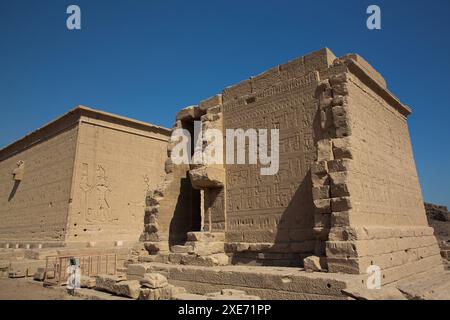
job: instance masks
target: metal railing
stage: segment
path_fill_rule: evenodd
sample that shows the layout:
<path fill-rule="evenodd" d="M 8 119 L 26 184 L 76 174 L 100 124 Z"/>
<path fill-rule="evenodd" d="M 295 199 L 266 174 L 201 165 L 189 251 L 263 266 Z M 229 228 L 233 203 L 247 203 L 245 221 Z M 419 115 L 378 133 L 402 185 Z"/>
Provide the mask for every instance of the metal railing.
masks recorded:
<path fill-rule="evenodd" d="M 102 274 L 116 275 L 117 269 L 117 253 L 107 253 L 105 254 L 83 255 L 59 255 L 46 257 L 46 264 L 44 276 L 44 285 L 60 285 L 66 282 L 69 275 L 67 273 L 67 268 L 70 264 L 70 260 L 74 258 L 79 260 L 81 275 L 90 276 L 96 276 Z"/>

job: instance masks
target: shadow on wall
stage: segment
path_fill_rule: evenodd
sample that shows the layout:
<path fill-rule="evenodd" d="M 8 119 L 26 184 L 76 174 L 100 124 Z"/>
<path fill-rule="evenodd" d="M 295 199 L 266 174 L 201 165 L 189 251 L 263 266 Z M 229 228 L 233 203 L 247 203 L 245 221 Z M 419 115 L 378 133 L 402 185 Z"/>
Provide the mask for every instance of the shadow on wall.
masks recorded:
<path fill-rule="evenodd" d="M 200 191 L 193 189 L 188 173 L 185 177 L 180 179 L 180 190 L 173 216 L 170 222 L 169 231 L 169 246 L 178 245 L 184 245 L 187 239 L 187 233 L 190 231 L 200 231 L 201 224 L 200 201 Z"/>
<path fill-rule="evenodd" d="M 265 266 L 281 266 L 302 267 L 303 263 L 303 258 L 314 254 L 314 249 L 313 244 L 315 240 L 313 232 L 314 222 L 314 212 L 310 172 L 308 172 L 302 181 L 288 205 L 281 215 L 276 231 L 273 247 L 269 249 L 263 249 L 256 252 L 247 251 L 236 253 L 232 256 L 231 264 L 255 264 Z"/>
<path fill-rule="evenodd" d="M 10 202 L 14 197 L 20 185 L 21 181 L 19 180 L 14 180 L 14 184 L 12 189 L 10 193 L 8 198 L 8 202 Z"/>
<path fill-rule="evenodd" d="M 282 266 L 303 267 L 303 258 L 317 254 L 316 239 L 314 232 L 315 220 L 314 207 L 312 191 L 311 169 L 307 171 L 304 175 L 303 179 L 299 182 L 297 190 L 290 200 L 285 209 L 280 215 L 280 219 L 275 231 L 276 233 L 274 240 L 273 247 L 269 249 L 263 249 L 257 252 L 245 251 L 240 253 L 234 254 L 231 260 L 233 264 L 254 263 L 265 266 Z M 313 119 L 313 143 L 317 147 L 317 140 L 322 139 L 321 126 L 321 116 L 318 108 Z M 284 154 L 280 154 L 281 161 Z M 284 185 L 282 180 L 279 185 Z M 317 153 L 315 148 L 313 152 Z"/>

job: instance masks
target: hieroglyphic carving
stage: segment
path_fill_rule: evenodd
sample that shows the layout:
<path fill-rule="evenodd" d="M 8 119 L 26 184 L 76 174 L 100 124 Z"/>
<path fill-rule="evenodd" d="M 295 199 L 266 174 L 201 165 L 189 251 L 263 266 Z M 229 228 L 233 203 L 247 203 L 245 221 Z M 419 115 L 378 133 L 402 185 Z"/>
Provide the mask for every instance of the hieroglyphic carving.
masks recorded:
<path fill-rule="evenodd" d="M 111 220 L 111 210 L 110 205 L 108 201 L 108 194 L 111 192 L 105 170 L 102 165 L 97 165 L 97 182 L 96 187 L 97 195 L 96 200 L 97 198 L 97 214 L 91 220 L 103 221 L 102 222 Z"/>
<path fill-rule="evenodd" d="M 89 183 L 89 167 L 87 163 L 83 163 L 82 165 L 82 169 L 80 181 L 80 185 L 79 186 L 82 192 L 81 193 L 81 211 L 83 215 L 85 220 L 87 221 L 88 213 L 88 191 L 89 193 L 92 187 Z"/>
<path fill-rule="evenodd" d="M 82 191 L 82 212 L 87 223 L 105 222 L 107 221 L 112 222 L 111 209 L 108 198 L 111 191 L 106 173 L 106 171 L 102 165 L 97 165 L 96 172 L 95 185 L 89 184 L 89 166 L 87 163 L 83 163 L 81 177 L 79 186 Z M 90 207 L 91 202 L 89 201 L 92 194 L 94 194 L 95 202 L 95 207 Z"/>
<path fill-rule="evenodd" d="M 278 128 L 280 132 L 280 171 L 274 176 L 260 176 L 259 171 L 260 165 L 227 165 L 227 229 L 236 231 L 254 229 L 260 230 L 277 228 L 281 218 L 286 212 L 290 205 L 298 206 L 298 215 L 302 217 L 302 210 L 309 211 L 309 206 L 301 206 L 304 200 L 295 197 L 303 183 L 311 163 L 315 160 L 314 125 L 317 108 L 314 92 L 318 82 L 318 77 L 316 73 L 311 73 L 300 78 L 291 80 L 272 87 L 254 95 L 255 99 L 249 100 L 242 97 L 224 104 L 224 124 L 227 129 L 247 128 L 262 129 Z M 295 225 L 291 225 L 292 228 L 300 228 Z"/>

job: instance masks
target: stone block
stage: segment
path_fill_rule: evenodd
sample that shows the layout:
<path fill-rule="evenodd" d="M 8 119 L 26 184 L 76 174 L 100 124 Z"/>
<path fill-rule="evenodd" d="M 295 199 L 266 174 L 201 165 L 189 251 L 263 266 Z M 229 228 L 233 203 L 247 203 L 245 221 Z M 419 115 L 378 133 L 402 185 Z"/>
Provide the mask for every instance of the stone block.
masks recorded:
<path fill-rule="evenodd" d="M 321 258 L 317 256 L 310 256 L 303 259 L 303 263 L 305 271 L 310 272 L 318 272 L 322 271 Z"/>
<path fill-rule="evenodd" d="M 174 253 L 187 253 L 192 252 L 193 248 L 191 246 L 187 245 L 175 245 L 170 247 L 170 251 Z"/>
<path fill-rule="evenodd" d="M 127 267 L 127 276 L 132 275 L 136 275 L 140 277 L 143 277 L 145 273 L 148 273 L 149 269 L 150 271 L 151 265 L 148 263 L 137 263 L 133 264 L 129 264 Z"/>
<path fill-rule="evenodd" d="M 222 253 L 225 251 L 224 244 L 223 242 L 209 242 L 189 241 L 185 244 L 190 247 L 191 250 L 190 253 L 194 253 L 198 255 L 205 256 L 217 253 Z"/>
<path fill-rule="evenodd" d="M 316 175 L 319 176 L 323 176 L 327 175 L 328 171 L 328 165 L 327 161 L 316 161 L 311 164 L 311 173 Z"/>
<path fill-rule="evenodd" d="M 333 154 L 335 159 L 353 159 L 353 150 L 351 146 L 350 139 L 346 138 L 339 138 L 337 139 L 333 139 Z"/>
<path fill-rule="evenodd" d="M 187 240 L 190 241 L 194 241 L 209 242 L 207 241 L 218 242 L 225 241 L 225 233 L 221 232 L 188 232 L 187 235 Z"/>
<path fill-rule="evenodd" d="M 126 280 L 125 277 L 121 276 L 105 275 L 100 275 L 96 277 L 96 280 L 95 289 L 101 291 L 105 291 L 110 293 L 114 293 L 115 291 L 115 285 L 120 282 Z"/>
<path fill-rule="evenodd" d="M 350 225 L 350 212 L 348 211 L 343 211 L 341 212 L 333 212 L 331 215 L 331 225 L 335 227 L 346 226 Z"/>
<path fill-rule="evenodd" d="M 312 189 L 313 199 L 315 200 L 326 199 L 330 198 L 330 186 L 326 185 L 322 186 L 314 187 Z"/>
<path fill-rule="evenodd" d="M 319 140 L 317 143 L 318 162 L 331 160 L 334 159 L 333 152 L 332 143 L 331 139 L 322 139 L 324 140 Z"/>
<path fill-rule="evenodd" d="M 315 213 L 318 214 L 332 213 L 331 212 L 331 200 L 329 199 L 322 199 L 318 200 L 314 200 Z"/>
<path fill-rule="evenodd" d="M 166 287 L 162 288 L 156 288 L 154 289 L 145 287 L 140 289 L 139 300 L 167 300 L 171 299 L 171 290 L 169 286 L 167 285 Z"/>
<path fill-rule="evenodd" d="M 145 209 L 145 213 L 148 215 L 157 215 L 159 212 L 160 207 L 158 203 L 157 205 L 155 205 L 147 206 Z"/>
<path fill-rule="evenodd" d="M 95 277 L 91 277 L 83 275 L 82 275 L 80 280 L 80 284 L 81 288 L 86 288 L 90 289 L 95 288 L 96 284 L 96 279 Z"/>
<path fill-rule="evenodd" d="M 315 214 L 314 217 L 314 222 L 316 227 L 321 227 L 330 228 L 331 224 L 331 215 L 329 214 Z"/>
<path fill-rule="evenodd" d="M 337 212 L 348 211 L 353 208 L 353 205 L 350 197 L 340 197 L 336 198 L 332 198 L 331 201 L 331 208 L 333 212 Z"/>
<path fill-rule="evenodd" d="M 114 287 L 114 294 L 121 296 L 128 297 L 134 299 L 138 299 L 140 294 L 140 290 L 141 288 L 139 281 L 135 280 L 126 280 L 128 281 L 123 281 L 115 284 Z"/>
<path fill-rule="evenodd" d="M 350 182 L 349 175 L 347 171 L 341 171 L 339 172 L 334 172 L 330 173 L 331 197 L 333 198 L 342 197 L 346 197 L 350 196 Z M 333 211 L 338 211 L 338 210 L 333 209 Z M 339 210 L 339 211 L 343 211 L 344 210 Z"/>
<path fill-rule="evenodd" d="M 356 54 L 348 54 L 338 59 L 345 62 L 351 60 L 361 68 L 369 77 L 377 82 L 382 88 L 387 89 L 387 85 L 385 80 L 380 73 L 363 58 L 360 55 Z"/>
<path fill-rule="evenodd" d="M 234 243 L 226 243 L 225 246 L 225 251 L 228 252 L 243 252 L 249 250 L 250 244 L 248 243 L 232 242 Z"/>
<path fill-rule="evenodd" d="M 183 109 L 179 112 L 177 113 L 176 118 L 177 121 L 190 121 L 200 119 L 200 118 L 203 113 L 203 111 L 197 106 L 190 106 Z"/>
<path fill-rule="evenodd" d="M 345 96 L 349 94 L 348 87 L 345 83 L 340 83 L 342 84 L 336 84 L 332 86 L 333 92 L 334 94 L 339 95 Z"/>
<path fill-rule="evenodd" d="M 212 166 L 203 166 L 196 169 L 190 170 L 189 173 L 190 179 L 193 187 L 197 189 L 203 189 L 220 188 L 224 186 L 225 178 L 225 171 L 222 167 Z"/>
<path fill-rule="evenodd" d="M 205 111 L 212 107 L 214 107 L 222 104 L 222 94 L 219 94 L 204 100 L 200 102 L 199 107 L 202 111 Z"/>
<path fill-rule="evenodd" d="M 354 164 L 353 160 L 349 159 L 336 159 L 327 162 L 327 167 L 330 173 L 341 172 L 350 171 L 354 170 Z"/>
<path fill-rule="evenodd" d="M 247 79 L 235 85 L 225 88 L 222 93 L 223 103 L 236 99 L 239 97 L 251 94 L 252 92 L 252 84 L 250 79 Z"/>
<path fill-rule="evenodd" d="M 161 288 L 167 286 L 168 284 L 167 278 L 162 275 L 158 273 L 146 273 L 140 281 L 141 286 L 148 288 L 153 289 Z"/>
<path fill-rule="evenodd" d="M 320 227 L 315 227 L 313 228 L 314 234 L 317 240 L 323 241 L 327 241 L 330 229 L 328 227 L 322 226 L 318 226 Z"/>
<path fill-rule="evenodd" d="M 39 281 L 44 281 L 45 277 L 45 268 L 38 268 L 38 269 L 35 273 L 33 277 L 34 280 Z"/>
<path fill-rule="evenodd" d="M 158 253 L 161 252 L 167 252 L 169 248 L 169 247 L 168 243 L 164 241 L 159 241 L 161 242 L 146 242 L 145 241 L 144 246 L 148 253 L 153 255 Z"/>
<path fill-rule="evenodd" d="M 144 229 L 145 227 L 145 232 L 150 233 L 155 233 L 159 231 L 160 230 L 160 226 L 158 222 L 156 221 L 154 222 L 145 224 Z"/>
<path fill-rule="evenodd" d="M 335 95 L 333 98 L 332 105 L 335 106 L 342 106 L 347 104 L 347 98 L 345 96 L 339 95 Z"/>

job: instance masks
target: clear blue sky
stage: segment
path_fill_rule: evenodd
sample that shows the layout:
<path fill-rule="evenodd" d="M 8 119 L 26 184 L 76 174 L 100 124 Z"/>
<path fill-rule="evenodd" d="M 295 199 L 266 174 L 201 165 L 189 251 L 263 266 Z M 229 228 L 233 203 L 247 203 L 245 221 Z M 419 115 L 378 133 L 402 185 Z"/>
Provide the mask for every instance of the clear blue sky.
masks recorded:
<path fill-rule="evenodd" d="M 0 146 L 6 145 L 77 105 L 81 104 L 168 127 L 172 125 L 177 110 L 219 92 L 225 87 L 293 58 L 327 46 L 337 55 L 355 52 L 363 56 L 383 74 L 391 91 L 414 110 L 409 122 L 416 160 L 424 196 L 427 201 L 450 205 L 450 98 L 450 0 L 418 1 L 375 1 L 353 0 L 339 1 L 233 0 L 185 1 L 103 0 L 0 0 Z M 80 5 L 82 12 L 82 31 L 69 31 L 66 27 L 66 7 L 71 4 Z M 382 8 L 382 31 L 371 31 L 366 28 L 366 7 L 375 3 Z"/>

